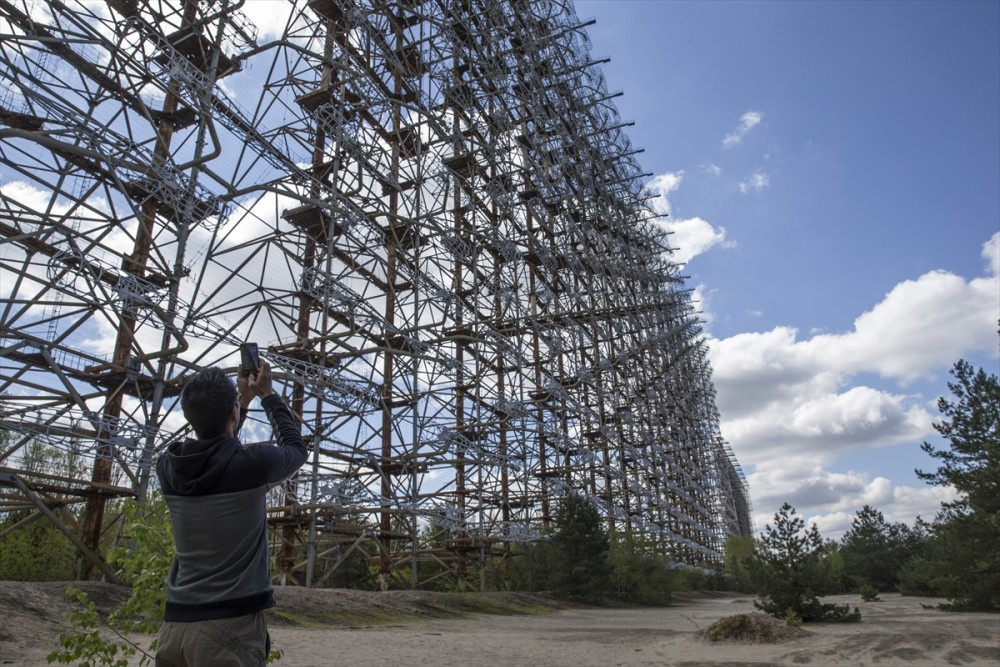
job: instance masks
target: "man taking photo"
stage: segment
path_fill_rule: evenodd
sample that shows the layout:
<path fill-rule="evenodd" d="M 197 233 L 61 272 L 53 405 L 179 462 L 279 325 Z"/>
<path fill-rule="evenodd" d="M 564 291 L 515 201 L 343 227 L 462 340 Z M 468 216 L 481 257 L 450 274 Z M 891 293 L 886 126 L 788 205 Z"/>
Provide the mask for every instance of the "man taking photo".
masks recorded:
<path fill-rule="evenodd" d="M 263 610 L 274 606 L 267 538 L 267 492 L 293 475 L 307 459 L 306 447 L 290 410 L 273 391 L 269 363 L 262 361 L 258 373 L 245 377 L 241 366 L 237 385 L 219 368 L 208 368 L 188 380 L 181 395 L 182 412 L 194 431 L 195 437 L 172 443 L 156 462 L 157 476 L 168 507 L 176 551 L 167 580 L 165 621 L 159 631 L 155 663 L 158 667 L 255 666 L 265 665 L 270 646 Z M 259 397 L 277 444 L 243 446 L 237 437 L 253 397 Z"/>

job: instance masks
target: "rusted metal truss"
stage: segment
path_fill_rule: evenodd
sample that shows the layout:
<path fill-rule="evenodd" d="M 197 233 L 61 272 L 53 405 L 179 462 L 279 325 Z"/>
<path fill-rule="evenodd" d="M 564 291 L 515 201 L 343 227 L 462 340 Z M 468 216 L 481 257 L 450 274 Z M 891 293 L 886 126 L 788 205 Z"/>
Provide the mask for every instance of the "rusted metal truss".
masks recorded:
<path fill-rule="evenodd" d="M 309 462 L 273 501 L 273 533 L 283 582 L 318 586 L 351 550 L 366 544 L 385 580 L 404 568 L 418 585 L 428 526 L 449 536 L 430 556 L 456 573 L 543 534 L 562 494 L 571 489 L 591 499 L 614 530 L 645 536 L 658 552 L 687 564 L 716 566 L 726 536 L 750 532 L 750 510 L 744 476 L 720 433 L 706 349 L 695 310 L 643 184 L 643 174 L 580 20 L 570 0 L 316 0 L 274 3 L 267 25 L 256 25 L 240 1 L 0 0 L 0 425 L 10 435 L 0 457 L 12 480 L 5 510 L 19 505 L 17 490 L 44 483 L 20 471 L 26 444 L 39 441 L 82 459 L 87 474 L 63 479 L 64 491 L 87 503 L 80 529 L 89 548 L 97 547 L 107 498 L 151 489 L 150 465 L 171 439 L 185 434 L 176 399 L 187 376 L 208 365 L 236 366 L 240 341 L 258 341 L 313 450 Z M 267 441 L 266 420 L 253 412 L 243 435 Z"/>

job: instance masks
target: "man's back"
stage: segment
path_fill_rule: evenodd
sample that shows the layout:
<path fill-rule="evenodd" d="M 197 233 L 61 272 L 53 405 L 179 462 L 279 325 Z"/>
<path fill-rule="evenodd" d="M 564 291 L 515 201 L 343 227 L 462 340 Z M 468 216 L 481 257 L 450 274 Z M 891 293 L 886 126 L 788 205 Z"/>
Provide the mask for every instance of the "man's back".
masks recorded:
<path fill-rule="evenodd" d="M 209 487 L 202 489 L 193 483 L 198 478 L 184 478 L 177 472 L 176 457 L 171 451 L 161 457 L 157 467 L 165 500 L 168 505 L 176 553 L 168 578 L 168 620 L 188 621 L 216 617 L 219 612 L 240 612 L 249 608 L 266 608 L 272 605 L 266 529 L 266 502 L 267 486 L 255 471 L 258 467 L 235 438 L 224 438 L 205 448 L 213 453 L 215 460 L 224 459 L 227 464 Z M 198 441 L 186 441 L 174 447 L 179 450 L 194 448 L 205 443 Z M 177 493 L 184 482 L 194 493 Z"/>
<path fill-rule="evenodd" d="M 241 378 L 241 392 L 217 369 L 208 369 L 191 380 L 182 393 L 182 406 L 198 437 L 172 443 L 156 463 L 157 474 L 169 511 L 176 552 L 167 580 L 165 622 L 161 628 L 156 657 L 157 665 L 260 665 L 266 657 L 269 643 L 262 611 L 274 605 L 269 562 L 266 507 L 268 490 L 293 475 L 306 460 L 307 451 L 291 412 L 280 398 L 270 390 L 270 368 L 263 363 L 256 384 Z M 277 446 L 259 445 L 244 447 L 236 437 L 254 390 L 258 396 L 274 432 Z"/>
<path fill-rule="evenodd" d="M 203 440 L 190 439 L 172 444 L 157 462 L 157 472 L 170 515 L 176 553 L 167 581 L 167 621 L 192 621 L 236 615 L 273 606 L 266 528 L 266 497 L 268 489 L 294 473 L 305 460 L 306 450 L 289 412 L 279 398 L 272 395 L 261 401 L 278 435 L 279 446 L 242 446 L 237 438 L 224 436 Z"/>

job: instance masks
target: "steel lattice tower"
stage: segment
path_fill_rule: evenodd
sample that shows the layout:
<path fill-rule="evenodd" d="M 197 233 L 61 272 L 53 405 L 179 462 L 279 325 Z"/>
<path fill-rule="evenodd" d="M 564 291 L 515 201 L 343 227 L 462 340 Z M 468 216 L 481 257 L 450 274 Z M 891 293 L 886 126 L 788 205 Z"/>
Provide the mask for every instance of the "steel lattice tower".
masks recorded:
<path fill-rule="evenodd" d="M 658 553 L 692 565 L 717 565 L 726 536 L 751 532 L 745 478 L 719 431 L 709 362 L 696 314 L 656 217 L 629 139 L 571 0 L 298 0 L 282 5 L 265 39 L 235 1 L 0 0 L 0 427 L 10 434 L 0 453 L 0 511 L 28 507 L 50 515 L 99 567 L 104 508 L 110 498 L 146 495 L 152 461 L 185 427 L 176 400 L 186 378 L 206 365 L 237 366 L 237 343 L 258 341 L 312 449 L 310 461 L 274 500 L 271 519 L 282 584 L 323 585 L 345 553 L 358 548 L 378 561 L 383 585 L 409 567 L 409 585 L 421 584 L 420 563 L 430 556 L 460 576 L 544 531 L 562 494 L 571 489 L 590 498 L 614 530 L 647 536 Z M 31 441 L 58 448 L 74 461 L 69 473 L 32 470 L 23 455 Z M 251 414 L 243 439 L 269 439 L 262 414 Z M 82 523 L 52 510 L 83 502 Z M 418 535 L 427 531 L 444 535 L 433 554 Z"/>

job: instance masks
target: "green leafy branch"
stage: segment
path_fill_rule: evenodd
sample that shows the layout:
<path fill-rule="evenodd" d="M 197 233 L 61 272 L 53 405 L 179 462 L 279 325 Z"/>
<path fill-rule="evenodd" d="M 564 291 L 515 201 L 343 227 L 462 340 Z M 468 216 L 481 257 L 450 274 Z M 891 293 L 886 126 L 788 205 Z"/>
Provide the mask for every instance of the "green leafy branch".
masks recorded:
<path fill-rule="evenodd" d="M 117 638 L 110 639 L 101 634 L 101 620 L 94 601 L 84 592 L 72 587 L 67 589 L 67 597 L 80 608 L 66 615 L 76 631 L 59 634 L 60 649 L 53 650 L 47 658 L 50 663 L 127 667 L 131 658 L 141 653 L 139 665 L 152 663 L 156 642 L 154 637 L 145 650 L 127 636 L 134 633 L 155 634 L 162 622 L 165 606 L 165 581 L 174 553 L 173 542 L 165 503 L 160 498 L 150 498 L 143 505 L 129 499 L 122 506 L 123 542 L 109 551 L 108 560 L 115 567 L 122 579 L 131 585 L 131 595 L 121 607 L 109 614 L 106 625 Z"/>

